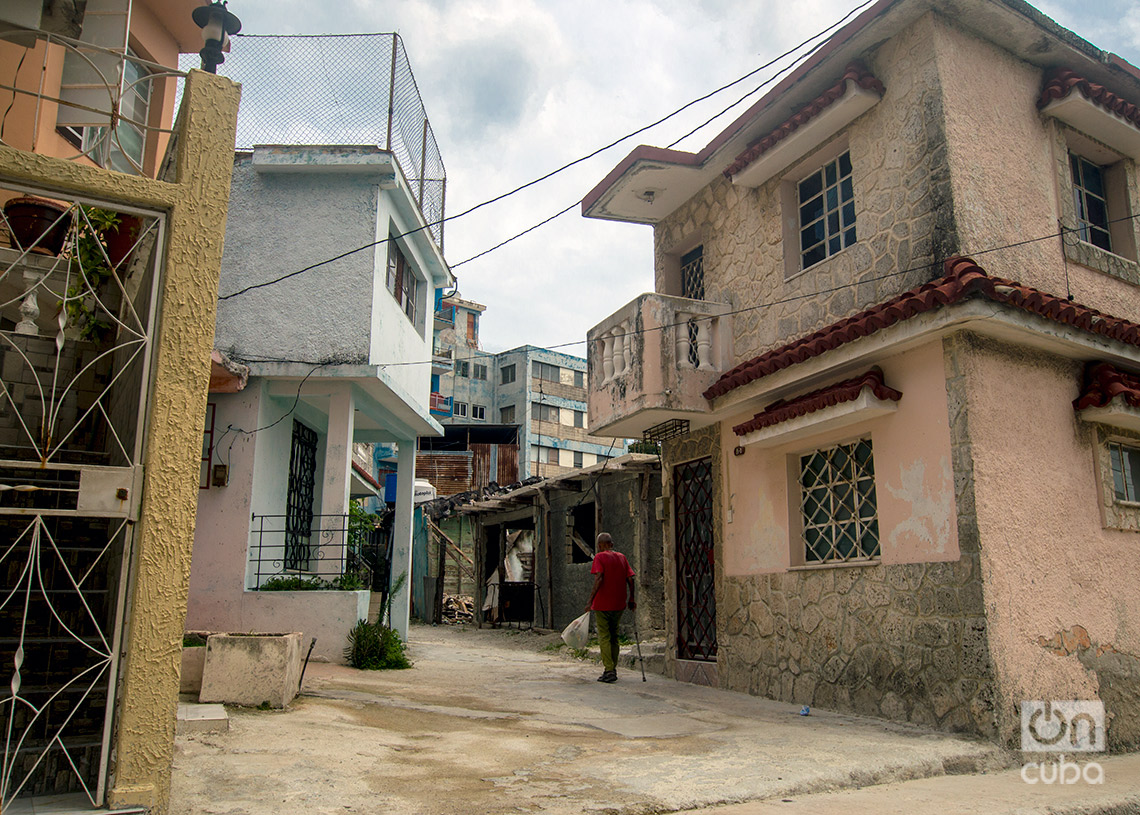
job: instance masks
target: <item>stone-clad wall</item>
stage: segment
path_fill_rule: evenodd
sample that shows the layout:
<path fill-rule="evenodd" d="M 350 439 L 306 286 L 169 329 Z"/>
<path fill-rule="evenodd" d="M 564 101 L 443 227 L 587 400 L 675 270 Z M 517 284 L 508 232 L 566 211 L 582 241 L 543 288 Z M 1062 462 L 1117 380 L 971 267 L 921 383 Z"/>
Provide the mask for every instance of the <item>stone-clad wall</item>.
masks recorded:
<path fill-rule="evenodd" d="M 949 562 L 816 569 L 727 578 L 720 565 L 721 543 L 719 454 L 714 457 L 717 505 L 718 667 L 720 687 L 793 703 L 880 716 L 950 730 L 996 736 L 995 685 L 983 595 L 964 375 L 959 369 L 959 339 L 951 338 L 943 345 L 961 559 Z M 665 447 L 670 463 L 720 451 L 704 431 Z M 672 568 L 672 548 L 667 548 L 667 569 Z"/>
<path fill-rule="evenodd" d="M 742 361 L 941 274 L 941 261 L 958 250 L 948 166 L 942 93 L 934 43 L 940 32 L 934 17 L 929 16 L 864 58 L 869 68 L 884 83 L 886 91 L 880 103 L 836 137 L 848 139 L 853 168 L 858 243 L 785 282 L 779 177 L 754 190 L 735 186 L 720 176 L 655 228 L 656 291 L 669 293 L 667 276 L 679 253 L 703 243 L 707 300 L 739 308 L 763 304 L 773 304 L 734 315 L 735 360 Z"/>

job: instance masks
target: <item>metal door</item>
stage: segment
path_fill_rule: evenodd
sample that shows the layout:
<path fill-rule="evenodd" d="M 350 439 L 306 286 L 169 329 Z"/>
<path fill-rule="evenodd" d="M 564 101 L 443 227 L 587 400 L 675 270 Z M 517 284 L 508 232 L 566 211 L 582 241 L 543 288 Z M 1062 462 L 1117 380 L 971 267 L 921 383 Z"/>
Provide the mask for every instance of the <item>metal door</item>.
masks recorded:
<path fill-rule="evenodd" d="M 0 247 L 0 687 L 1 800 L 5 811 L 20 796 L 83 792 L 94 807 L 103 803 L 115 704 L 115 691 L 134 525 L 141 497 L 143 446 L 154 319 L 164 223 L 161 216 L 71 200 L 54 225 L 68 236 L 61 251 L 44 249 L 40 240 L 12 236 L 11 247 Z"/>
<path fill-rule="evenodd" d="M 674 493 L 677 581 L 678 658 L 694 660 L 715 661 L 717 652 L 714 570 L 712 474 L 710 457 L 674 466 Z"/>

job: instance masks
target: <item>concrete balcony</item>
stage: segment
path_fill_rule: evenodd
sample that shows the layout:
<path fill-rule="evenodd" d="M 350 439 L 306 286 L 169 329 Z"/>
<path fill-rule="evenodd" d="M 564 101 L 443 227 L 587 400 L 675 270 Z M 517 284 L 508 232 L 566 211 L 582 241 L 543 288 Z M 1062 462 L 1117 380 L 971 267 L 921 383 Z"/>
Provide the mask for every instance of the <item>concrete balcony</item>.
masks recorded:
<path fill-rule="evenodd" d="M 645 430 L 671 419 L 689 420 L 693 429 L 713 422 L 708 403 L 702 394 L 732 363 L 732 322 L 730 305 L 645 293 L 588 331 L 588 424 L 593 435 L 630 438 L 641 437 Z"/>

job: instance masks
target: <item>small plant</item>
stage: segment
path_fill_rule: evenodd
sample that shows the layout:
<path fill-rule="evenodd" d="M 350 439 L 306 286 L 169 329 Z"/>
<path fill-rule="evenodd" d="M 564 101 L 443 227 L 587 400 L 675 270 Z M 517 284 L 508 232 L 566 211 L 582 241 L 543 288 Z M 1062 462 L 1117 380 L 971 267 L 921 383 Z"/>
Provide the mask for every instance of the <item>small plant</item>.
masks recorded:
<path fill-rule="evenodd" d="M 196 647 L 202 647 L 206 645 L 206 639 L 204 635 L 193 633 L 186 633 L 183 638 L 183 648 Z"/>
<path fill-rule="evenodd" d="M 633 453 L 638 453 L 656 455 L 660 455 L 660 445 L 656 442 L 643 440 L 639 440 L 630 443 L 628 447 L 628 452 Z"/>
<path fill-rule="evenodd" d="M 272 710 L 272 704 L 267 700 L 260 703 L 256 708 L 257 710 L 264 711 Z"/>
<path fill-rule="evenodd" d="M 354 668 L 365 670 L 403 669 L 413 667 L 406 654 L 406 645 L 395 631 L 383 622 L 390 608 L 392 597 L 400 591 L 406 581 L 407 575 L 405 572 L 395 581 L 378 613 L 377 622 L 373 623 L 362 619 L 349 631 L 347 644 L 344 650 L 345 660 Z"/>
<path fill-rule="evenodd" d="M 334 588 L 333 584 L 316 577 L 304 577 L 297 575 L 280 575 L 267 579 L 258 589 L 262 591 L 295 591 L 318 590 L 328 590 Z"/>
<path fill-rule="evenodd" d="M 105 335 L 111 327 L 108 322 L 97 317 L 95 307 L 91 301 L 93 294 L 114 274 L 108 259 L 107 248 L 102 235 L 118 227 L 121 216 L 117 213 L 97 207 L 83 206 L 78 222 L 75 246 L 71 260 L 75 279 L 68 288 L 62 305 L 66 312 L 69 325 L 76 326 L 80 339 L 95 340 Z"/>

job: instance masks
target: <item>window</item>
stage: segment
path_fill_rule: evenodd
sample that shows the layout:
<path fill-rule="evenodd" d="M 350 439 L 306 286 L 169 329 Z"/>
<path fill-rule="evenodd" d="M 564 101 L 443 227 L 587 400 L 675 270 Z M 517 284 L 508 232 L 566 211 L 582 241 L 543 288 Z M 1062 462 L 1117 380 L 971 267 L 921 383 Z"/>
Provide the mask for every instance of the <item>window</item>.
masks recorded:
<path fill-rule="evenodd" d="M 1119 443 L 1110 443 L 1109 447 L 1111 466 L 1113 478 L 1115 501 L 1126 502 L 1140 503 L 1140 449 L 1123 445 Z"/>
<path fill-rule="evenodd" d="M 466 418 L 468 414 L 468 404 L 464 402 L 454 402 L 454 416 Z"/>
<path fill-rule="evenodd" d="M 1069 153 L 1077 228 L 1077 233 L 1080 239 L 1108 251 L 1112 251 L 1109 223 L 1109 218 L 1104 168 L 1080 156 Z"/>
<path fill-rule="evenodd" d="M 456 361 L 455 366 L 455 372 L 456 376 L 467 378 L 470 374 L 470 363 L 467 361 Z"/>
<path fill-rule="evenodd" d="M 476 380 L 481 380 L 485 381 L 487 378 L 487 366 L 480 364 L 473 364 L 473 378 Z"/>
<path fill-rule="evenodd" d="M 703 300 L 705 296 L 703 265 L 703 246 L 699 246 L 682 255 L 680 263 L 681 296 L 688 299 Z"/>
<path fill-rule="evenodd" d="M 477 314 L 472 312 L 468 312 L 467 317 L 467 343 L 469 347 L 478 347 L 478 323 Z"/>
<path fill-rule="evenodd" d="M 576 410 L 572 413 L 574 413 L 574 427 L 579 428 L 585 428 L 585 412 Z"/>
<path fill-rule="evenodd" d="M 559 449 L 552 447 L 536 445 L 533 447 L 535 455 L 534 461 L 537 463 L 543 463 L 557 465 L 559 464 Z"/>
<path fill-rule="evenodd" d="M 553 365 L 535 361 L 534 366 L 534 377 L 544 381 L 560 382 L 560 367 Z"/>
<path fill-rule="evenodd" d="M 852 168 L 849 152 L 845 152 L 799 182 L 797 186 L 797 196 L 799 232 L 800 269 L 806 269 L 856 242 Z"/>
<path fill-rule="evenodd" d="M 515 423 L 515 406 L 513 405 L 500 408 L 500 424 L 511 424 Z"/>
<path fill-rule="evenodd" d="M 579 451 L 573 451 L 573 466 L 576 468 L 580 468 L 584 466 L 584 456 L 583 452 Z"/>
<path fill-rule="evenodd" d="M 805 563 L 829 563 L 878 558 L 879 542 L 872 447 L 870 438 L 858 441 L 808 453 L 800 457 L 801 516 Z"/>
<path fill-rule="evenodd" d="M 149 121 L 152 84 L 149 71 L 135 60 L 138 56 L 133 49 L 127 49 L 128 59 L 123 60 L 123 93 L 120 103 L 120 115 L 113 138 L 109 133 L 109 127 L 60 127 L 59 132 L 73 144 L 88 153 L 89 157 L 99 166 L 125 173 L 136 174 L 144 167 L 147 127 Z"/>
<path fill-rule="evenodd" d="M 313 507 L 316 478 L 317 433 L 294 419 L 288 476 L 284 555 L 284 569 L 289 570 L 305 570 L 309 568 L 310 541 L 314 517 Z"/>
<path fill-rule="evenodd" d="M 593 501 L 574 505 L 567 510 L 567 542 L 568 562 L 585 564 L 591 563 L 595 553 L 596 505 Z"/>
<path fill-rule="evenodd" d="M 389 291 L 401 306 L 405 314 L 414 324 L 416 320 L 416 307 L 419 283 L 394 239 L 390 238 L 389 243 L 388 267 L 386 284 Z"/>
<path fill-rule="evenodd" d="M 471 404 L 471 418 L 474 420 L 486 420 L 486 409 L 484 405 Z"/>
<path fill-rule="evenodd" d="M 585 388 L 585 372 L 576 370 L 574 372 L 574 386 L 578 388 Z"/>
<path fill-rule="evenodd" d="M 556 406 L 537 403 L 533 403 L 533 411 L 534 416 L 537 421 L 558 423 L 560 420 L 560 409 Z"/>
<path fill-rule="evenodd" d="M 501 377 L 501 384 L 510 384 L 515 382 L 516 373 L 515 364 L 512 364 L 501 367 L 500 371 Z"/>
<path fill-rule="evenodd" d="M 199 489 L 209 489 L 211 476 L 215 426 L 216 404 L 208 402 L 206 412 L 202 446 Z"/>

